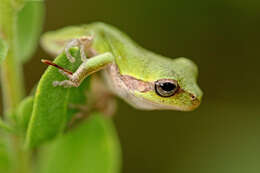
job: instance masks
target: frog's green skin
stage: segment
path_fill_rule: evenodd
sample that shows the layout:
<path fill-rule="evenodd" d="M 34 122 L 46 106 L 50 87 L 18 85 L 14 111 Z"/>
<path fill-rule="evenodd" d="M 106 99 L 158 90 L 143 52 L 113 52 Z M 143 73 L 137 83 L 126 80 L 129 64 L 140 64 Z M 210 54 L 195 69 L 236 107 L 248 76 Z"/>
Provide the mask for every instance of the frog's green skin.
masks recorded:
<path fill-rule="evenodd" d="M 43 47 L 49 52 L 56 55 L 62 51 L 65 45 L 69 40 L 82 37 L 83 36 L 92 36 L 94 37 L 92 46 L 98 54 L 109 52 L 114 56 L 114 61 L 108 65 L 105 71 L 106 80 L 113 92 L 118 95 L 136 108 L 152 110 L 150 109 L 169 109 L 189 111 L 195 109 L 200 103 L 202 96 L 202 92 L 196 82 L 198 71 L 197 67 L 191 60 L 184 58 L 171 59 L 151 52 L 141 47 L 133 41 L 126 35 L 114 27 L 103 23 L 98 22 L 86 25 L 78 26 L 70 26 L 59 30 L 46 33 L 42 38 L 41 42 Z M 180 88 L 177 93 L 170 97 L 162 97 L 157 94 L 154 89 L 154 82 L 160 79 L 172 79 L 178 82 Z"/>

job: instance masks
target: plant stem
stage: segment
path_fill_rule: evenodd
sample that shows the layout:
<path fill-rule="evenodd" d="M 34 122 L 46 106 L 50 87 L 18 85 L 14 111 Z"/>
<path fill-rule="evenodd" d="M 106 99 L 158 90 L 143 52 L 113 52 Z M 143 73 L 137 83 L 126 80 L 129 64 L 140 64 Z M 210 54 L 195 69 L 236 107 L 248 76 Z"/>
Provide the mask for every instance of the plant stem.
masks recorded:
<path fill-rule="evenodd" d="M 4 107 L 5 114 L 12 111 L 17 107 L 23 96 L 24 95 L 22 70 L 21 69 L 21 65 L 14 59 L 13 52 L 9 51 L 5 61 L 3 63 L 1 69 L 2 78 L 1 79 L 3 95 L 3 99 Z"/>
<path fill-rule="evenodd" d="M 18 58 L 18 54 L 16 46 L 17 42 L 16 40 L 17 18 L 18 9 L 13 6 L 15 1 L 7 0 L 0 0 L 0 35 L 8 44 L 8 51 L 7 56 L 1 66 L 1 82 L 3 95 L 4 111 L 5 117 L 9 113 L 13 113 L 22 99 L 24 95 L 23 75 L 22 70 L 22 64 Z M 18 136 L 15 134 L 11 134 L 10 138 L 12 142 L 12 147 L 15 154 L 13 157 L 15 162 L 14 167 L 14 173 L 30 173 L 30 151 L 23 150 L 23 142 L 22 137 Z"/>
<path fill-rule="evenodd" d="M 5 60 L 1 66 L 1 81 L 3 94 L 3 98 L 4 108 L 5 114 L 10 111 L 11 111 L 17 107 L 22 98 L 24 94 L 23 78 L 22 69 L 22 65 L 20 61 L 19 61 L 17 57 L 16 46 L 16 22 L 17 24 L 16 18 L 17 10 L 13 8 L 10 2 L 10 0 L 0 0 L 0 8 L 1 12 L 0 17 L 0 22 L 1 34 L 3 37 L 7 42 L 9 47 L 6 59 Z"/>

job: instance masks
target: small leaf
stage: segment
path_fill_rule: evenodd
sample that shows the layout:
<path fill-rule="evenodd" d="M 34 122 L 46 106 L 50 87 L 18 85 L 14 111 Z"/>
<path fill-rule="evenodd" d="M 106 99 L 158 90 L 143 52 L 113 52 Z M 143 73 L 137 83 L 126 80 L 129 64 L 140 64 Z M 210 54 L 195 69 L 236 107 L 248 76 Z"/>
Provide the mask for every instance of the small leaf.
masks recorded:
<path fill-rule="evenodd" d="M 17 112 L 17 117 L 16 117 L 18 125 L 23 132 L 26 132 L 26 130 L 28 126 L 29 121 L 32 113 L 33 107 L 33 98 L 34 97 L 30 96 L 26 98 L 19 104 L 19 106 Z"/>
<path fill-rule="evenodd" d="M 1 63 L 5 58 L 7 55 L 8 50 L 8 46 L 4 40 L 0 38 L 0 65 Z"/>
<path fill-rule="evenodd" d="M 70 100 L 70 92 L 74 90 L 75 88 L 53 87 L 53 81 L 61 81 L 67 79 L 59 72 L 57 68 L 52 67 L 48 67 L 41 79 L 37 87 L 36 92 L 34 98 L 34 102 L 32 116 L 30 120 L 29 125 L 27 132 L 26 143 L 26 147 L 33 147 L 38 145 L 45 141 L 53 138 L 59 134 L 63 131 L 67 122 L 68 105 Z M 79 50 L 75 48 L 71 50 L 71 54 L 75 57 L 77 61 L 75 63 L 71 64 L 66 57 L 64 53 L 58 56 L 54 62 L 71 71 L 75 71 L 81 63 Z"/>
<path fill-rule="evenodd" d="M 41 1 L 26 1 L 26 2 L 23 8 L 19 11 L 18 16 L 18 31 L 17 29 L 18 34 L 17 35 L 18 39 L 17 49 L 18 47 L 17 53 L 18 51 L 19 59 L 24 62 L 28 60 L 32 55 L 36 49 L 38 44 L 39 37 L 43 27 L 44 11 L 44 3 Z"/>
<path fill-rule="evenodd" d="M 111 119 L 105 117 L 99 113 L 93 113 L 90 117 L 79 124 L 66 134 L 63 135 L 51 144 L 46 146 L 40 153 L 40 159 L 39 168 L 41 168 L 40 173 L 120 173 L 121 156 L 121 152 L 119 143 L 118 138 L 113 125 Z"/>

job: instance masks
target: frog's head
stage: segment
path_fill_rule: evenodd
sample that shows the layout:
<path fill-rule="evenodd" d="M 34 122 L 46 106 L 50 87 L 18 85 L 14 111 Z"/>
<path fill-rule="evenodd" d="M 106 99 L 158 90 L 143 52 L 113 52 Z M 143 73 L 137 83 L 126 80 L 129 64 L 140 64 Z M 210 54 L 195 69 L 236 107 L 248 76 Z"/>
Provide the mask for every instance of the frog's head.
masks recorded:
<path fill-rule="evenodd" d="M 198 70 L 196 65 L 190 60 L 185 58 L 180 58 L 173 60 L 168 60 L 162 63 L 157 65 L 155 68 L 156 73 L 152 72 L 144 72 L 152 75 L 154 75 L 149 77 L 149 82 L 139 82 L 139 88 L 135 89 L 134 93 L 132 98 L 129 97 L 127 101 L 135 107 L 142 109 L 152 110 L 155 109 L 169 109 L 185 111 L 189 111 L 193 110 L 199 106 L 202 98 L 203 93 L 202 92 L 197 84 L 196 79 L 198 74 Z"/>

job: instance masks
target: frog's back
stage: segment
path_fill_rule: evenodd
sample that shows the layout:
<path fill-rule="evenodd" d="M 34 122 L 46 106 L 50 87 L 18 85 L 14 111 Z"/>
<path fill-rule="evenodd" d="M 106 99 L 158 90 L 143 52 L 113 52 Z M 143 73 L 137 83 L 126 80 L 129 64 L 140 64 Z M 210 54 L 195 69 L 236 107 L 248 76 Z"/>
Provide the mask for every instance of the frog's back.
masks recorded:
<path fill-rule="evenodd" d="M 148 51 L 141 47 L 125 34 L 116 28 L 110 25 L 98 22 L 91 24 L 99 34 L 102 34 L 103 39 L 107 41 L 111 51 L 112 51 L 115 56 L 116 60 L 116 64 L 117 64 L 121 74 L 125 75 L 129 75 L 137 78 L 138 79 L 147 81 L 154 80 L 158 79 L 158 78 L 163 76 L 166 78 L 175 78 L 176 73 L 172 70 L 172 60 Z"/>

